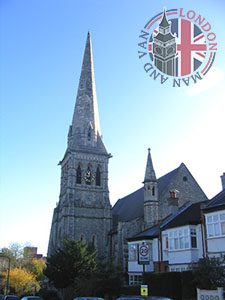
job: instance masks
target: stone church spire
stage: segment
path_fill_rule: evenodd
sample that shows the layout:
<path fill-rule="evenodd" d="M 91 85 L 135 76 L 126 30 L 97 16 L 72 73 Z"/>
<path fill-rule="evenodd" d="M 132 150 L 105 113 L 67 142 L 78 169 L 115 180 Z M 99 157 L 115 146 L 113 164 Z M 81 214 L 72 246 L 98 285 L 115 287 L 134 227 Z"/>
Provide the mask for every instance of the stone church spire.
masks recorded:
<path fill-rule="evenodd" d="M 156 177 L 155 172 L 153 166 L 150 150 L 150 148 L 148 148 L 148 154 L 146 168 L 144 182 L 145 184 L 145 182 L 156 181 Z"/>
<path fill-rule="evenodd" d="M 48 256 L 52 254 L 57 249 L 62 247 L 64 239 L 80 241 L 89 245 L 95 249 L 99 258 L 104 259 L 109 256 L 109 238 L 108 234 L 111 229 L 111 205 L 109 200 L 108 177 L 108 161 L 111 156 L 107 152 L 101 139 L 94 73 L 90 34 L 88 32 L 84 54 L 81 72 L 73 118 L 68 135 L 68 143 L 64 158 L 60 161 L 61 171 L 61 176 L 59 202 L 54 210 L 49 242 Z"/>
<path fill-rule="evenodd" d="M 70 127 L 68 137 L 68 147 L 77 150 L 81 150 L 82 147 L 89 148 L 92 152 L 94 148 L 94 150 L 98 152 L 107 152 L 104 146 L 101 138 L 101 134 L 97 101 L 95 81 L 93 60 L 92 51 L 91 37 L 89 32 L 88 32 L 84 54 L 81 72 L 75 106 L 72 122 L 72 124 Z"/>
<path fill-rule="evenodd" d="M 150 148 L 149 147 L 148 152 L 147 161 L 144 182 L 144 221 L 145 227 L 149 227 L 157 223 L 158 221 L 158 205 L 159 207 L 158 198 L 158 185 L 155 173 L 153 166 L 150 150 Z"/>

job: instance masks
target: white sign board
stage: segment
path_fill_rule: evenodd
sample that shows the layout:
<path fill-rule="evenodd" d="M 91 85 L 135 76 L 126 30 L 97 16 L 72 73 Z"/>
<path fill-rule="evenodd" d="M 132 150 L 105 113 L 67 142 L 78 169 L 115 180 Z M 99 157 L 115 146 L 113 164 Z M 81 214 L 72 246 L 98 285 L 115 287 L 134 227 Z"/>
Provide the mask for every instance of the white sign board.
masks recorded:
<path fill-rule="evenodd" d="M 141 264 L 149 264 L 150 259 L 149 250 L 150 252 L 149 245 L 145 242 L 141 242 L 143 243 L 139 244 L 138 251 L 138 263 Z"/>

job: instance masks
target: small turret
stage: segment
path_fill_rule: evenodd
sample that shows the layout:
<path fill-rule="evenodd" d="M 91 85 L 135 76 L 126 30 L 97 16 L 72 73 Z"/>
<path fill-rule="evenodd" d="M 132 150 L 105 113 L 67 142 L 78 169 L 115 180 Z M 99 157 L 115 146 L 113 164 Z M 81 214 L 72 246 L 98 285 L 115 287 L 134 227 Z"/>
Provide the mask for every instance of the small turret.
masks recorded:
<path fill-rule="evenodd" d="M 150 148 L 149 147 L 148 152 L 146 167 L 144 182 L 144 219 L 145 227 L 149 227 L 157 223 L 158 221 L 158 185 L 155 173 L 153 166 L 150 150 Z"/>

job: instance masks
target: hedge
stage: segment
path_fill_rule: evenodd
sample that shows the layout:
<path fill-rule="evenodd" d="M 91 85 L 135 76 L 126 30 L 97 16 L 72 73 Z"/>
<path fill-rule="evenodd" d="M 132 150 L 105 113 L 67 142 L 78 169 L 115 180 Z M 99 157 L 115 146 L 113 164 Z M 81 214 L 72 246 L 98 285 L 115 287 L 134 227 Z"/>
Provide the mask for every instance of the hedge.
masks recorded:
<path fill-rule="evenodd" d="M 193 275 L 191 271 L 187 271 L 183 272 L 179 272 L 157 273 L 144 273 L 144 284 L 148 284 L 149 295 L 158 296 L 162 296 L 169 297 L 175 300 L 188 299 L 192 299 L 196 298 L 196 287 L 193 281 Z"/>

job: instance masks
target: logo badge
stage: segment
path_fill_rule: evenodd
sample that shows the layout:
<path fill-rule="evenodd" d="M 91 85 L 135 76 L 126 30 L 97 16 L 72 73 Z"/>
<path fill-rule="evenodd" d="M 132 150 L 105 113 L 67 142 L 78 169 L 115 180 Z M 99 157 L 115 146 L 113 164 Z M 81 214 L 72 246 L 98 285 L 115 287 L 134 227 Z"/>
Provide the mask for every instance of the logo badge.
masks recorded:
<path fill-rule="evenodd" d="M 204 17 L 193 10 L 186 10 L 183 8 L 175 9 L 165 10 L 150 19 L 141 31 L 139 35 L 138 50 L 139 59 L 142 61 L 145 72 L 154 80 L 159 80 L 161 84 L 167 83 L 174 87 L 179 87 L 183 85 L 189 86 L 189 84 L 194 83 L 202 79 L 210 69 L 215 59 L 217 48 L 216 35 L 213 31 L 211 25 Z"/>

